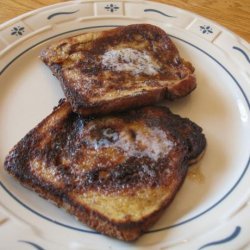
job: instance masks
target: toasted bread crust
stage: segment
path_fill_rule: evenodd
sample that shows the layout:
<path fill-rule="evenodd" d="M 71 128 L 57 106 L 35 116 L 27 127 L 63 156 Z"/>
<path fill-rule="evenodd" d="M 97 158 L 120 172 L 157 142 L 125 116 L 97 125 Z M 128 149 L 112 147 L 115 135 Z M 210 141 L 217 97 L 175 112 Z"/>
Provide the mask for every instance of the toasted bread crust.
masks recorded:
<path fill-rule="evenodd" d="M 172 114 L 166 107 L 148 107 L 107 117 L 91 118 L 84 118 L 72 112 L 69 102 L 62 101 L 56 109 L 36 127 L 32 130 L 14 147 L 6 158 L 5 163 L 6 170 L 24 185 L 35 190 L 38 194 L 46 199 L 54 201 L 59 207 L 63 207 L 80 220 L 101 233 L 127 241 L 135 240 L 156 221 L 175 196 L 183 181 L 187 171 L 188 162 L 199 152 L 203 151 L 202 144 L 196 144 L 196 137 L 198 142 L 205 139 L 200 128 L 189 120 Z M 150 147 L 151 143 L 156 143 L 153 152 Z M 95 152 L 95 159 L 91 156 L 91 152 Z M 116 212 L 123 208 L 123 212 Z M 118 207 L 112 210 L 111 206 Z"/>
<path fill-rule="evenodd" d="M 59 41 L 41 52 L 41 59 L 49 66 L 53 73 L 60 81 L 66 97 L 71 104 L 73 111 L 86 116 L 93 114 L 106 114 L 115 111 L 125 110 L 134 107 L 138 107 L 152 104 L 164 99 L 173 100 L 187 95 L 196 88 L 196 79 L 194 75 L 194 68 L 190 63 L 183 60 L 180 56 L 176 47 L 164 31 L 155 26 L 147 24 L 136 24 L 105 31 L 84 34 Z"/>

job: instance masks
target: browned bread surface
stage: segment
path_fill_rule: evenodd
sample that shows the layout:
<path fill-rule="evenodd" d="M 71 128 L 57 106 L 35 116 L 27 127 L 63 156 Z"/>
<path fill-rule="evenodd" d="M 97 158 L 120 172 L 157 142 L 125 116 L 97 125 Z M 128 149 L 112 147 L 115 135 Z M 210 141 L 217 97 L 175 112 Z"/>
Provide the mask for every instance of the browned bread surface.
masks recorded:
<path fill-rule="evenodd" d="M 34 190 L 40 195 L 46 199 L 54 201 L 59 207 L 63 207 L 80 220 L 101 233 L 127 241 L 136 239 L 152 225 L 171 202 L 182 183 L 186 174 L 189 162 L 203 151 L 206 142 L 200 127 L 188 120 L 172 114 L 166 107 L 146 107 L 124 113 L 94 118 L 85 118 L 72 112 L 69 102 L 62 101 L 52 114 L 45 119 L 25 136 L 10 152 L 5 161 L 5 167 L 7 171 L 24 185 Z"/>
<path fill-rule="evenodd" d="M 155 103 L 166 98 L 171 100 L 177 98 L 185 96 L 191 92 L 196 86 L 196 80 L 193 73 L 194 69 L 190 63 L 181 58 L 175 45 L 164 31 L 155 26 L 147 24 L 135 24 L 104 31 L 92 33 L 88 33 L 65 39 L 53 44 L 41 52 L 41 59 L 49 66 L 53 73 L 60 81 L 64 92 L 67 99 L 71 104 L 73 111 L 84 115 L 108 113 L 114 111 L 119 111 L 134 107 L 143 106 Z"/>

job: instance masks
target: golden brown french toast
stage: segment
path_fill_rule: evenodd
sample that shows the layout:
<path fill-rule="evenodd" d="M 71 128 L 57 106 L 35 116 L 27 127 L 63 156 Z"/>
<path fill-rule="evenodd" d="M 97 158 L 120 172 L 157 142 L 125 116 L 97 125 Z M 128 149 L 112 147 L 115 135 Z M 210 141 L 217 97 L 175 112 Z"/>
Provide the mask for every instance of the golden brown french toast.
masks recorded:
<path fill-rule="evenodd" d="M 196 79 L 194 75 L 194 67 L 188 62 L 181 58 L 176 47 L 167 34 L 161 29 L 155 26 L 147 24 L 135 24 L 104 31 L 83 34 L 65 39 L 53 44 L 41 52 L 41 59 L 49 66 L 53 73 L 60 81 L 64 92 L 67 99 L 71 104 L 73 111 L 84 115 L 109 113 L 113 111 L 118 111 L 125 110 L 129 108 L 143 106 L 155 103 L 166 98 L 171 100 L 185 96 L 195 89 L 196 85 Z"/>
<path fill-rule="evenodd" d="M 185 177 L 189 162 L 201 154 L 205 147 L 206 141 L 200 127 L 189 120 L 173 114 L 166 107 L 146 107 L 118 114 L 100 117 L 85 118 L 73 112 L 69 103 L 65 101 L 61 101 L 51 114 L 26 135 L 10 152 L 5 161 L 5 167 L 8 172 L 19 180 L 23 185 L 35 190 L 38 194 L 46 199 L 54 201 L 59 207 L 63 207 L 70 213 L 74 215 L 82 222 L 102 233 L 119 239 L 128 241 L 135 240 L 155 222 L 173 199 Z"/>

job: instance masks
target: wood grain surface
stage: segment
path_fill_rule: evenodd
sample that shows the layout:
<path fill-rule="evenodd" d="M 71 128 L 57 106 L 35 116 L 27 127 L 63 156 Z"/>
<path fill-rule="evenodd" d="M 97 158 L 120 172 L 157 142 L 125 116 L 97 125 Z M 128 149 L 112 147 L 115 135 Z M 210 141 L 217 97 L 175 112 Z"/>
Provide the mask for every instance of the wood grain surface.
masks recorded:
<path fill-rule="evenodd" d="M 157 2 L 165 3 L 171 5 L 184 9 L 188 10 L 208 18 L 224 26 L 237 34 L 243 38 L 250 43 L 250 0 L 154 0 Z M 0 24 L 14 17 L 29 11 L 45 6 L 61 2 L 65 2 L 61 0 L 0 0 Z"/>

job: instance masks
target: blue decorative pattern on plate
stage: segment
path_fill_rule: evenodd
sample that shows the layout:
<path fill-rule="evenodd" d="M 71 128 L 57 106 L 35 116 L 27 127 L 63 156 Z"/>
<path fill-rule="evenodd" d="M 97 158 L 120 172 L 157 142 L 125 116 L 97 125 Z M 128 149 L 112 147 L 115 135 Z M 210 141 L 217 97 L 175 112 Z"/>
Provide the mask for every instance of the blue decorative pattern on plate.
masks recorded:
<path fill-rule="evenodd" d="M 68 15 L 73 14 L 79 11 L 80 10 L 74 10 L 76 11 L 64 12 L 60 12 L 54 13 L 48 16 L 47 19 L 51 19 L 56 16 L 63 15 Z"/>
<path fill-rule="evenodd" d="M 249 63 L 250 63 L 250 59 L 246 52 L 242 49 L 236 46 L 231 47 L 236 50 L 237 50 L 242 53 L 248 62 Z"/>
<path fill-rule="evenodd" d="M 213 33 L 213 31 L 212 27 L 204 25 L 199 27 L 201 28 L 200 29 L 203 34 L 206 34 Z"/>
<path fill-rule="evenodd" d="M 113 12 L 117 11 L 119 8 L 117 5 L 113 4 L 109 4 L 107 5 L 106 5 L 105 9 L 108 11 Z"/>
<path fill-rule="evenodd" d="M 29 245 L 34 247 L 34 249 L 39 250 L 46 250 L 40 246 L 39 245 L 35 243 L 30 241 L 20 240 L 19 241 L 19 242 L 28 244 Z"/>
<path fill-rule="evenodd" d="M 25 31 L 25 28 L 20 26 L 18 26 L 14 27 L 11 31 L 11 35 L 20 36 L 22 36 Z"/>
<path fill-rule="evenodd" d="M 224 244 L 229 242 L 230 241 L 234 240 L 240 233 L 241 231 L 241 227 L 239 226 L 237 226 L 233 232 L 232 234 L 225 238 L 220 240 L 208 243 L 198 249 L 200 250 L 213 246 Z"/>
<path fill-rule="evenodd" d="M 172 16 L 164 13 L 164 12 L 154 9 L 144 9 L 144 12 L 154 12 L 164 16 L 167 17 L 175 18 L 175 16 Z"/>

